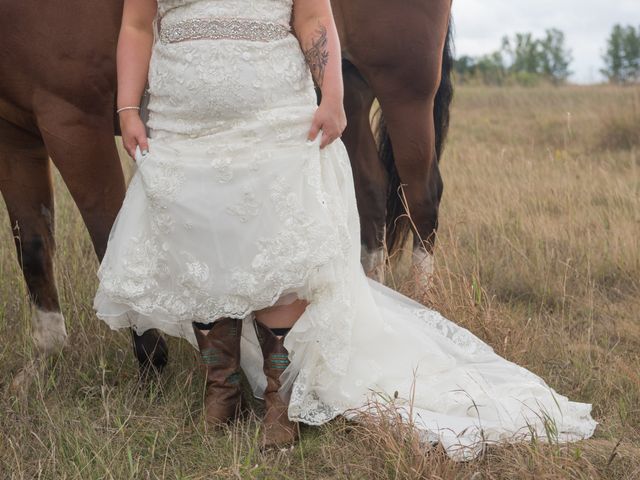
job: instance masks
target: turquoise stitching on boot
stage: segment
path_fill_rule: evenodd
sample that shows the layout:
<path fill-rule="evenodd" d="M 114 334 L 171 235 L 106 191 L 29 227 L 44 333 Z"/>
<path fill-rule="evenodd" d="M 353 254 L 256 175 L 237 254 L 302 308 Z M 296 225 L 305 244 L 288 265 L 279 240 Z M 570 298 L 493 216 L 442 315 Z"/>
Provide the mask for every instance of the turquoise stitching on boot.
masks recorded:
<path fill-rule="evenodd" d="M 203 362 L 207 365 L 215 366 L 221 363 L 220 354 L 217 348 L 207 348 L 202 350 L 201 355 Z"/>
<path fill-rule="evenodd" d="M 275 353 L 270 356 L 270 363 L 272 368 L 279 370 L 283 370 L 287 368 L 290 363 L 289 361 L 288 354 L 281 354 Z"/>

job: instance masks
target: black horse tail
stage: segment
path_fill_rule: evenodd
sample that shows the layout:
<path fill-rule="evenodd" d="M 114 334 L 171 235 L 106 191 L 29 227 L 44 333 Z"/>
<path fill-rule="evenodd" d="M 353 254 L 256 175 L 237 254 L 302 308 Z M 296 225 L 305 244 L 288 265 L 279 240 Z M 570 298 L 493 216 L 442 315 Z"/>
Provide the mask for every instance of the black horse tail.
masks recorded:
<path fill-rule="evenodd" d="M 446 40 L 443 51 L 440 86 L 437 91 L 434 103 L 434 119 L 436 139 L 435 141 L 436 157 L 436 161 L 439 161 L 443 152 L 449 128 L 450 118 L 450 107 L 453 97 L 454 90 L 452 80 L 452 71 L 454 63 L 453 48 L 453 32 L 452 23 L 450 19 Z"/>
<path fill-rule="evenodd" d="M 376 112 L 378 118 L 376 135 L 378 143 L 379 158 L 387 170 L 389 177 L 389 189 L 387 195 L 386 224 L 386 245 L 389 256 L 396 252 L 405 242 L 411 229 L 411 223 L 406 210 L 404 197 L 401 189 L 402 183 L 396 167 L 391 141 L 381 109 Z M 453 66 L 452 35 L 452 25 L 450 21 L 443 51 L 440 83 L 434 101 L 435 145 L 435 161 L 439 161 L 443 151 L 449 127 L 450 113 L 450 105 L 453 97 L 452 70 Z"/>

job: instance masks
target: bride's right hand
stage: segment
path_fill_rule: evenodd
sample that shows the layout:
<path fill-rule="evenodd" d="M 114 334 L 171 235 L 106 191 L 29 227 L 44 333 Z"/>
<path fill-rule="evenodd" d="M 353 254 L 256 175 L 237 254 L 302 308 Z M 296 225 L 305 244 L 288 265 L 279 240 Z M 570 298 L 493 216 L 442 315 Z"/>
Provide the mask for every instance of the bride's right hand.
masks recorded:
<path fill-rule="evenodd" d="M 127 110 L 120 113 L 120 123 L 123 145 L 130 156 L 135 160 L 135 155 L 136 147 L 140 146 L 141 153 L 146 154 L 149 150 L 145 126 L 141 119 L 138 110 Z"/>

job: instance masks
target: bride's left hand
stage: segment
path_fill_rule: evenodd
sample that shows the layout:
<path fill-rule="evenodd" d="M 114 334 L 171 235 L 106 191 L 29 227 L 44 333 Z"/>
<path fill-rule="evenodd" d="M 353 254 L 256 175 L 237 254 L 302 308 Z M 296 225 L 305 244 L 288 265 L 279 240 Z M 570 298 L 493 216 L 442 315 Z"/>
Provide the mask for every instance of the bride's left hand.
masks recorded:
<path fill-rule="evenodd" d="M 324 97 L 315 113 L 310 131 L 308 137 L 309 141 L 314 141 L 322 130 L 322 136 L 320 144 L 321 150 L 333 142 L 341 136 L 347 125 L 346 115 L 344 109 L 342 101 L 333 101 Z"/>

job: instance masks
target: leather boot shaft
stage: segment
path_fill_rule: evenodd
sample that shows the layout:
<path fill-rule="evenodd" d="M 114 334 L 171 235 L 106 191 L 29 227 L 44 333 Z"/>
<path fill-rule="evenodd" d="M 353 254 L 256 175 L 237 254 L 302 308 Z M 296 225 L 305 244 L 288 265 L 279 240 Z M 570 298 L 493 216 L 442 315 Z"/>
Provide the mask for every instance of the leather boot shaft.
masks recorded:
<path fill-rule="evenodd" d="M 264 396 L 266 410 L 263 422 L 263 446 L 267 447 L 289 445 L 297 439 L 297 428 L 294 422 L 289 420 L 288 415 L 289 392 L 281 392 L 280 389 L 282 385 L 280 377 L 289 364 L 288 352 L 284 346 L 284 337 L 278 337 L 268 328 L 256 321 L 256 331 L 262 350 L 264 362 L 263 370 L 267 379 L 267 385 L 265 389 Z"/>
<path fill-rule="evenodd" d="M 221 424 L 227 422 L 236 416 L 240 409 L 241 399 L 240 343 L 242 323 L 241 319 L 224 318 L 216 321 L 208 332 L 202 331 L 194 327 L 206 376 L 206 388 L 204 404 L 205 417 L 210 424 Z"/>

